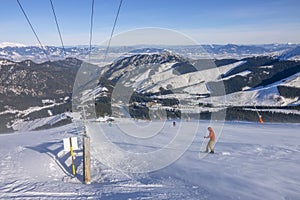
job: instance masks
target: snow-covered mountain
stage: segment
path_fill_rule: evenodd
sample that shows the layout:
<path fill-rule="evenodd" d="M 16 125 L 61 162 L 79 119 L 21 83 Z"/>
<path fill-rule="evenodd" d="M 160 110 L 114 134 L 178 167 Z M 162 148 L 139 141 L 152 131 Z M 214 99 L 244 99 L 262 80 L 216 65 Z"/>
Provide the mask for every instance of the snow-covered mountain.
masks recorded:
<path fill-rule="evenodd" d="M 0 131 L 6 131 L 14 129 L 18 123 L 25 121 L 33 120 L 63 113 L 71 109 L 71 100 L 74 81 L 77 71 L 81 65 L 82 61 L 71 58 L 65 60 L 52 62 L 47 62 L 39 64 L 33 62 L 29 60 L 18 62 L 8 60 L 0 59 L 0 122 Z"/>
<path fill-rule="evenodd" d="M 62 48 L 58 47 L 46 46 L 45 49 L 40 48 L 42 47 L 36 46 L 3 46 L 5 47 L 0 47 L 0 58 L 8 59 L 9 60 L 16 61 L 31 60 L 31 61 L 39 63 L 47 61 L 48 60 L 47 56 L 52 61 L 63 59 L 67 57 L 75 57 L 79 59 L 81 58 L 85 58 L 88 54 L 89 51 L 88 48 L 81 48 L 77 47 L 65 48 L 65 52 Z M 45 53 L 46 51 L 47 55 Z"/>
<path fill-rule="evenodd" d="M 227 119 L 234 120 L 257 120 L 257 112 L 264 113 L 267 121 L 279 121 L 286 117 L 290 121 L 299 121 L 299 93 L 300 89 L 299 80 L 300 66 L 297 60 L 287 60 L 272 56 L 257 56 L 238 59 L 231 58 L 221 59 L 196 59 L 199 47 L 190 47 L 152 48 L 133 49 L 135 47 L 121 48 L 112 48 L 115 56 L 120 55 L 115 61 L 105 66 L 95 66 L 96 71 L 92 73 L 94 78 L 99 79 L 99 86 L 91 93 L 95 99 L 96 111 L 98 116 L 106 114 L 116 114 L 119 118 L 120 112 L 124 114 L 127 106 L 127 116 L 139 118 L 149 118 L 149 111 L 158 113 L 162 110 L 166 111 L 169 118 L 178 118 L 184 113 L 200 114 L 204 119 L 209 118 L 211 113 L 227 111 Z M 48 62 L 36 63 L 30 60 L 18 62 L 6 59 L 0 59 L 1 80 L 0 85 L 1 108 L 0 112 L 1 122 L 1 127 L 12 127 L 17 119 L 36 119 L 40 117 L 49 117 L 49 112 L 59 114 L 71 109 L 71 99 L 74 80 L 78 69 L 83 61 L 73 58 Z M 253 47 L 253 52 L 263 48 L 267 51 L 274 51 L 297 47 L 290 45 L 269 45 Z M 5 47 L 4 49 L 12 52 L 16 49 L 28 52 L 36 50 L 37 55 L 43 57 L 38 47 Z M 237 45 L 217 46 L 211 46 L 206 48 L 218 49 L 219 53 L 224 51 L 220 49 L 231 49 L 232 53 L 245 48 Z M 30 56 L 36 57 L 35 53 L 31 52 Z M 54 53 L 55 49 L 62 53 L 61 49 L 53 48 Z M 105 93 L 100 93 L 105 86 Z M 117 93 L 124 96 L 115 96 Z M 115 110 L 120 107 L 122 111 Z M 81 55 L 79 50 L 77 55 Z M 97 51 L 96 47 L 93 52 Z"/>
<path fill-rule="evenodd" d="M 18 43 L 6 42 L 1 42 L 0 44 L 0 48 L 11 47 L 25 47 L 26 45 Z"/>
<path fill-rule="evenodd" d="M 131 88 L 132 94 L 131 98 L 127 100 L 123 99 L 123 103 L 128 102 L 132 105 L 141 105 L 149 104 L 167 108 L 168 109 L 172 108 L 180 110 L 189 109 L 189 112 L 196 112 L 199 108 L 203 111 L 210 112 L 227 108 L 244 107 L 260 107 L 262 112 L 264 112 L 263 107 L 269 107 L 269 109 L 277 107 L 284 108 L 287 113 L 296 106 L 299 111 L 300 95 L 300 85 L 298 81 L 300 69 L 300 62 L 280 60 L 276 58 L 263 56 L 259 57 L 252 57 L 241 59 L 228 59 L 218 60 L 212 59 L 190 60 L 169 51 L 165 51 L 160 53 L 137 54 L 123 58 L 105 67 L 102 72 L 101 79 L 106 79 L 105 83 L 100 82 L 103 86 L 110 81 L 109 85 L 115 85 L 111 90 L 111 94 L 121 86 Z M 126 91 L 122 88 L 119 92 Z M 153 106 L 145 106 L 149 109 Z"/>
<path fill-rule="evenodd" d="M 284 52 L 280 57 L 280 59 L 285 60 L 300 60 L 300 46 L 298 46 L 296 47 L 291 49 Z"/>
<path fill-rule="evenodd" d="M 300 46 L 296 44 L 291 44 L 278 44 L 256 45 L 237 45 L 233 44 L 221 45 L 212 44 L 214 45 L 174 46 L 161 46 L 157 48 L 150 47 L 144 47 L 143 53 L 145 49 L 150 53 L 158 50 L 158 48 L 165 48 L 182 55 L 192 57 L 196 59 L 203 58 L 209 58 L 224 59 L 233 58 L 240 59 L 253 56 L 279 56 L 283 55 L 284 58 L 295 59 L 299 59 L 299 51 L 288 53 Z M 29 59 L 35 62 L 43 62 L 48 60 L 47 55 L 51 61 L 62 59 L 68 57 L 74 57 L 81 60 L 90 60 L 94 63 L 101 63 L 104 59 L 106 50 L 106 46 L 94 46 L 91 52 L 91 56 L 89 57 L 89 46 L 78 46 L 66 47 L 65 50 L 61 47 L 49 46 L 45 46 L 43 50 L 40 46 L 27 46 L 20 44 L 6 42 L 0 43 L 0 58 L 8 59 L 14 61 L 20 61 Z M 126 47 L 111 47 L 108 55 L 105 60 L 111 61 L 129 52 L 134 53 L 138 53 L 142 47 L 140 46 L 130 46 Z M 47 57 L 45 54 L 46 51 Z M 286 56 L 291 55 L 293 56 Z"/>

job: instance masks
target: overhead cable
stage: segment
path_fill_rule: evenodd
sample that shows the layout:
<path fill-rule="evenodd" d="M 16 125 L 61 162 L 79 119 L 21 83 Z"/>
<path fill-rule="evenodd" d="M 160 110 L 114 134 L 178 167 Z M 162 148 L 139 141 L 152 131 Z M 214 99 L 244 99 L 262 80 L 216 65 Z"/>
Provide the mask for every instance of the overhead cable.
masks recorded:
<path fill-rule="evenodd" d="M 94 0 L 92 0 L 91 12 L 90 25 L 90 32 L 89 47 L 89 62 L 90 64 L 90 59 L 92 48 L 92 42 L 93 30 L 93 26 L 94 10 Z"/>
<path fill-rule="evenodd" d="M 17 0 L 17 2 L 25 17 L 35 36 L 38 41 L 39 44 L 42 50 L 46 56 L 48 61 L 51 62 L 47 53 L 44 46 L 42 44 L 38 36 L 31 23 L 27 15 L 20 2 L 18 1 L 20 0 Z"/>
<path fill-rule="evenodd" d="M 114 32 L 116 25 L 118 19 L 122 4 L 123 0 L 120 0 L 119 6 L 117 12 L 114 22 L 110 36 L 107 48 L 106 47 L 105 57 L 104 55 L 104 60 L 105 62 L 110 46 L 111 42 Z"/>
<path fill-rule="evenodd" d="M 64 53 L 65 57 L 66 56 L 66 52 L 63 41 L 62 36 L 58 22 L 54 7 L 52 0 L 50 0 L 50 2 L 52 9 L 56 24 L 56 25 L 59 35 L 61 43 Z"/>

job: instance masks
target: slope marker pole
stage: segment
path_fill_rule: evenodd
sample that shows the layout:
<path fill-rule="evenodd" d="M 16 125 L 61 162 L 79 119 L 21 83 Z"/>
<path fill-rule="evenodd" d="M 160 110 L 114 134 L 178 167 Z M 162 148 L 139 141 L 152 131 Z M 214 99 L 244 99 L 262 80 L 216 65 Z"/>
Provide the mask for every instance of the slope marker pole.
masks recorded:
<path fill-rule="evenodd" d="M 70 151 L 72 162 L 72 173 L 74 177 L 76 174 L 75 166 L 74 159 L 74 153 L 72 143 L 72 139 L 73 138 L 69 137 L 70 147 Z"/>

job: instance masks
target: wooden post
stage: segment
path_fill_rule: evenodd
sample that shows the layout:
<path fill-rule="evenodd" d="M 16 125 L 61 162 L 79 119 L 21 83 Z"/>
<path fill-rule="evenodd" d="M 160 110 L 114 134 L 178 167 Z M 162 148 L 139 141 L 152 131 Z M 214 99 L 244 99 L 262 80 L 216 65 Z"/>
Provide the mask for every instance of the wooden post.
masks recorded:
<path fill-rule="evenodd" d="M 84 175 L 83 173 L 84 183 L 86 184 L 90 184 L 91 182 L 90 164 L 90 139 L 87 135 L 83 136 L 83 169 Z"/>
<path fill-rule="evenodd" d="M 83 143 L 83 182 L 86 184 L 90 184 L 91 182 L 91 175 L 90 170 L 91 172 L 90 159 L 90 138 L 87 134 L 86 129 L 86 118 L 85 105 L 81 106 L 82 110 L 84 126 Z"/>

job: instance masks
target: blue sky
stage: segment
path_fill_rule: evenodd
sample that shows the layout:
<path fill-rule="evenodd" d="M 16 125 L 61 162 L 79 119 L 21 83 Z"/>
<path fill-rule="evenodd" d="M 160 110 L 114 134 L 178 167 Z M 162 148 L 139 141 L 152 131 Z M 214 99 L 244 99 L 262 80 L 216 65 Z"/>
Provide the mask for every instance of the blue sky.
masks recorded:
<path fill-rule="evenodd" d="M 186 35 L 192 38 L 201 44 L 225 44 L 229 43 L 244 44 L 279 43 L 284 43 L 289 42 L 296 43 L 300 43 L 300 0 L 253 0 L 249 1 L 243 0 L 135 0 L 123 0 L 123 3 L 115 31 L 116 34 L 145 27 L 156 27 L 169 29 L 181 32 Z M 91 4 L 91 0 L 52 0 L 55 8 L 65 45 L 77 45 L 89 43 L 89 33 Z M 0 25 L 0 42 L 14 42 L 28 45 L 38 44 L 25 18 L 18 5 L 16 0 L 1 0 Z M 51 8 L 50 0 L 20 0 L 38 35 L 44 45 L 60 45 L 60 42 Z M 119 4 L 119 0 L 95 0 L 94 21 L 93 44 L 100 44 L 109 37 L 117 10 Z"/>

